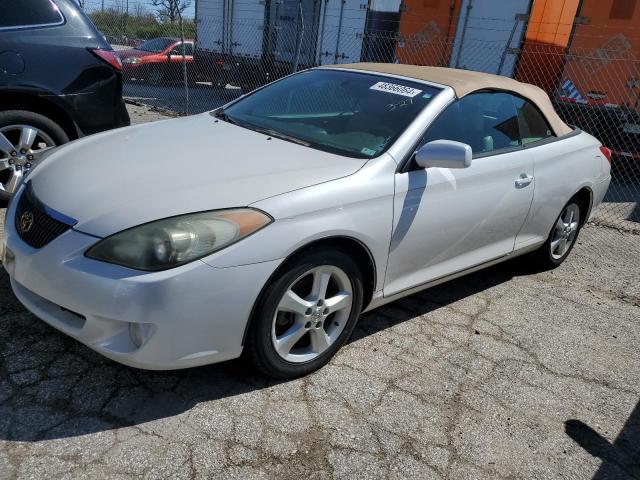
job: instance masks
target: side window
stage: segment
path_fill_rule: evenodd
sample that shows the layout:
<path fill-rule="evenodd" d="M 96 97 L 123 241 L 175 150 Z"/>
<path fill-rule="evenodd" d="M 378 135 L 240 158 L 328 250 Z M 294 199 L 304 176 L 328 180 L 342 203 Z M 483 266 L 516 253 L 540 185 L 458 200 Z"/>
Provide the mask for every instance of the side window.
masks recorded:
<path fill-rule="evenodd" d="M 484 93 L 469 94 L 448 107 L 430 126 L 422 140 L 421 145 L 428 142 L 441 139 L 458 141 L 470 145 L 475 156 L 521 145 L 518 118 L 514 101 L 511 95 L 504 93 Z"/>
<path fill-rule="evenodd" d="M 171 51 L 170 54 L 173 55 L 183 55 L 183 51 L 185 56 L 189 56 L 193 55 L 193 44 L 184 42 L 186 43 L 180 43 L 175 46 Z"/>
<path fill-rule="evenodd" d="M 518 97 L 514 97 L 519 119 L 522 141 L 523 145 L 525 145 L 548 138 L 555 137 L 547 121 L 538 109 L 533 104 L 528 101 Z"/>
<path fill-rule="evenodd" d="M 0 29 L 7 28 L 20 28 L 32 26 L 42 26 L 59 24 L 64 20 L 58 8 L 51 0 L 34 0 L 14 2 L 3 0 L 0 3 Z"/>

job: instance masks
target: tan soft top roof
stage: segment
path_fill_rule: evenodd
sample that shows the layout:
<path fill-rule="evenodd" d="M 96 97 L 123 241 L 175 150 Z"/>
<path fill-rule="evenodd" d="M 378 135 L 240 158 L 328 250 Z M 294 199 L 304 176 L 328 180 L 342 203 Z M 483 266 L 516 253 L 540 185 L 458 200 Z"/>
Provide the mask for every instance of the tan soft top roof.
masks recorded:
<path fill-rule="evenodd" d="M 556 112 L 547 94 L 540 88 L 531 84 L 523 83 L 507 77 L 472 71 L 449 68 L 385 63 L 356 63 L 335 65 L 329 68 L 336 68 L 353 69 L 402 76 L 431 82 L 452 87 L 458 99 L 478 90 L 504 90 L 514 92 L 532 101 L 540 110 L 546 118 L 557 136 L 561 136 L 571 132 L 571 128 L 563 122 Z"/>

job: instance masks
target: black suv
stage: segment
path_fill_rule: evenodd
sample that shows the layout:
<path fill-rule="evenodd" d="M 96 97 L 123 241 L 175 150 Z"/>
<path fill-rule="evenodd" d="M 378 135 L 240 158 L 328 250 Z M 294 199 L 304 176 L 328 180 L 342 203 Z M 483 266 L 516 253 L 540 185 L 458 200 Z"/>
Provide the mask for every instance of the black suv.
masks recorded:
<path fill-rule="evenodd" d="M 7 200 L 18 185 L 24 172 L 36 163 L 46 149 L 86 135 L 129 124 L 129 117 L 122 96 L 122 78 L 120 61 L 107 41 L 73 0 L 22 0 L 18 1 L 0 0 L 0 201 Z"/>

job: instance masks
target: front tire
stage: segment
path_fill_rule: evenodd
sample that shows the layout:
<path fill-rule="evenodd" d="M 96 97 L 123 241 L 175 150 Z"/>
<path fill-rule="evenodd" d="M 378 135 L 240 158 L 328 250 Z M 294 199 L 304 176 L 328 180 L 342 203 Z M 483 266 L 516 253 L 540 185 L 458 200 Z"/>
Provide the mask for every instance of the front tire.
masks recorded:
<path fill-rule="evenodd" d="M 539 249 L 532 253 L 533 260 L 544 270 L 548 270 L 556 268 L 564 262 L 569 255 L 575 244 L 583 223 L 583 219 L 587 212 L 582 212 L 580 204 L 574 196 L 568 203 L 561 212 L 553 226 L 547 240 Z"/>
<path fill-rule="evenodd" d="M 146 75 L 146 79 L 147 83 L 153 86 L 160 86 L 164 81 L 164 76 L 161 68 L 154 66 L 149 69 Z"/>
<path fill-rule="evenodd" d="M 247 338 L 245 350 L 251 362 L 264 374 L 278 378 L 292 378 L 305 375 L 324 366 L 347 340 L 351 334 L 361 312 L 363 300 L 363 281 L 361 272 L 352 258 L 340 251 L 323 249 L 308 251 L 296 257 L 285 267 L 284 272 L 267 286 L 257 306 Z"/>

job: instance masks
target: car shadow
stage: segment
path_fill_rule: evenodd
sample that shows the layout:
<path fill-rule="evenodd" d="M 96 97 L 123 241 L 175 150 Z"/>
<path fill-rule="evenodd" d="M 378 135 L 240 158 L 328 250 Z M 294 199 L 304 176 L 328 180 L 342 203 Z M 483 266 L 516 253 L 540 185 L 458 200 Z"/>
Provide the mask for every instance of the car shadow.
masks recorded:
<path fill-rule="evenodd" d="M 11 292 L 7 274 L 0 267 L 0 414 L 0 439 L 26 442 L 71 437 L 140 424 L 181 414 L 202 403 L 272 387 L 282 382 L 264 377 L 254 372 L 241 360 L 177 371 L 162 372 L 138 370 L 112 362 L 42 322 L 25 310 Z M 532 271 L 521 262 L 510 261 L 410 296 L 363 315 L 349 342 L 352 343 L 418 316 L 437 310 L 461 299 L 508 281 L 517 275 L 528 274 Z"/>
<path fill-rule="evenodd" d="M 640 174 L 630 172 L 621 168 L 617 168 L 613 173 L 610 185 L 602 202 L 604 202 L 600 208 L 613 219 L 621 217 L 628 221 L 640 223 Z"/>
<path fill-rule="evenodd" d="M 565 433 L 591 455 L 602 460 L 602 463 L 592 480 L 602 480 L 616 478 L 640 478 L 640 401 L 639 401 L 615 441 L 611 443 L 598 432 L 580 420 L 572 419 L 565 422 Z"/>

